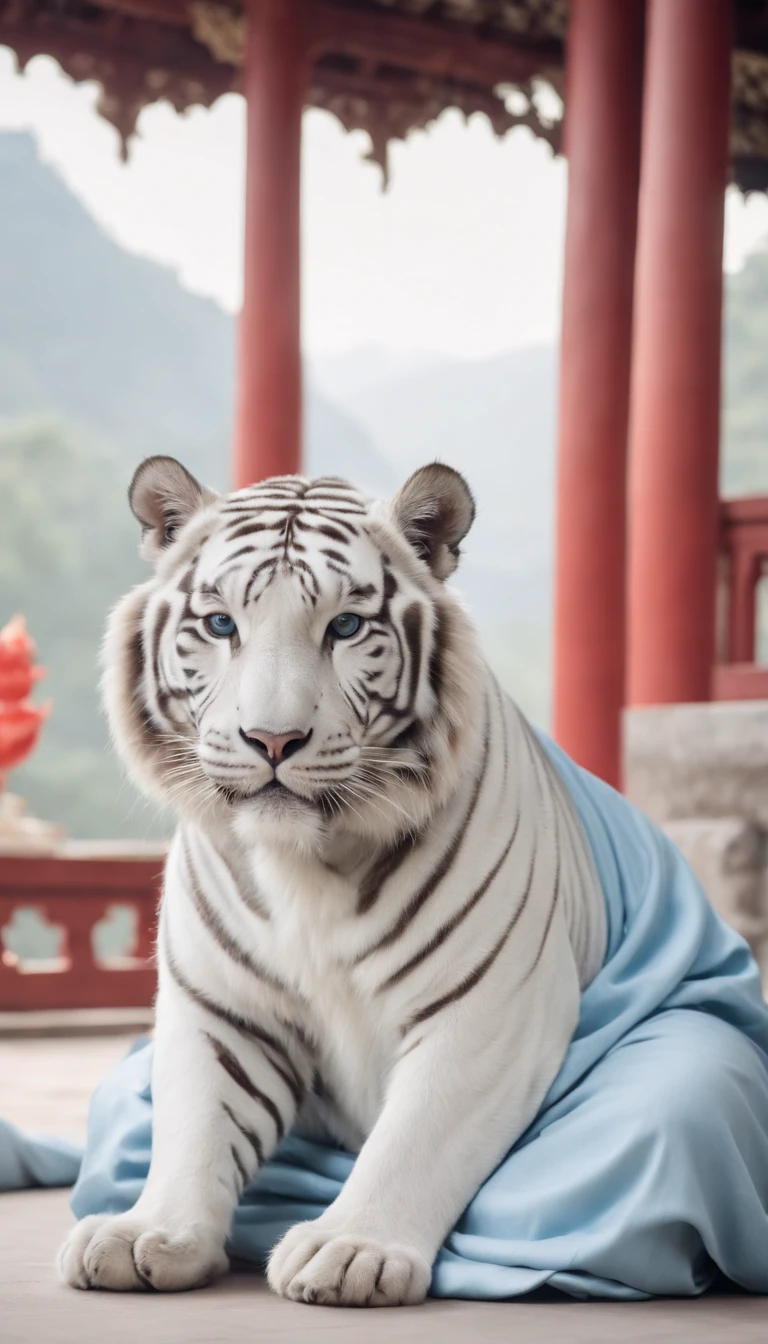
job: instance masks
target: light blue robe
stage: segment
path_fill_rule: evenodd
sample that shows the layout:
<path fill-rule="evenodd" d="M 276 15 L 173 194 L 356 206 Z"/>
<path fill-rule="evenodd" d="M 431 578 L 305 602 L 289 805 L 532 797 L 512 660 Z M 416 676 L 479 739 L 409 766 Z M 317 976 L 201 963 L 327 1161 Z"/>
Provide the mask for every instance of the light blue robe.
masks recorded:
<path fill-rule="evenodd" d="M 437 1258 L 430 1290 L 435 1296 L 498 1299 L 516 1296 L 546 1284 L 578 1297 L 635 1298 L 658 1294 L 691 1295 L 704 1291 L 721 1273 L 750 1291 L 768 1293 L 768 1009 L 761 999 L 758 971 L 746 945 L 711 909 L 689 868 L 669 840 L 622 797 L 568 760 L 550 741 L 542 739 L 573 797 L 592 848 L 607 905 L 608 935 L 604 965 L 583 996 L 576 1035 L 537 1118 L 470 1202 Z M 151 1043 L 141 1043 L 103 1082 L 93 1099 L 84 1158 L 70 1146 L 24 1137 L 10 1127 L 0 1128 L 0 1185 L 67 1184 L 77 1177 L 71 1205 L 76 1216 L 130 1209 L 146 1179 L 151 1143 Z M 234 1217 L 229 1248 L 236 1256 L 261 1263 L 278 1237 L 295 1221 L 318 1216 L 337 1194 L 353 1165 L 353 1156 L 289 1136 L 244 1195 Z"/>

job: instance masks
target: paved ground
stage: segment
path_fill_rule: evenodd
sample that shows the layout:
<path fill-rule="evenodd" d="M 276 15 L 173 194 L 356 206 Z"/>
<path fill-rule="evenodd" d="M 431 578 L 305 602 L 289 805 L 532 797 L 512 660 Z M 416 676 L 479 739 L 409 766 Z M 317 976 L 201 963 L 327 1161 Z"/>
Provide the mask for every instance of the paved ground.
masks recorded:
<path fill-rule="evenodd" d="M 768 1336 L 768 1299 L 711 1296 L 702 1300 L 615 1304 L 574 1303 L 566 1300 L 493 1304 L 430 1302 L 419 1308 L 361 1311 L 302 1306 L 282 1301 L 269 1293 L 259 1275 L 236 1273 L 205 1291 L 175 1295 L 118 1295 L 77 1292 L 57 1283 L 51 1268 L 55 1248 L 69 1223 L 65 1192 L 33 1192 L 0 1196 L 0 1341 L 4 1344 L 204 1344 L 296 1344 L 340 1340 L 355 1344 L 480 1344 L 537 1341 L 550 1344 L 676 1344 L 689 1340 L 701 1344 L 764 1344 Z"/>
<path fill-rule="evenodd" d="M 277 1299 L 268 1292 L 261 1277 L 251 1272 L 236 1273 L 206 1291 L 177 1295 L 113 1295 L 72 1291 L 57 1283 L 52 1267 L 55 1249 L 71 1222 L 65 1191 L 33 1191 L 0 1196 L 0 1344 L 242 1344 L 284 1344 L 345 1340 L 352 1344 L 469 1344 L 546 1342 L 552 1344 L 764 1344 L 768 1341 L 768 1298 L 709 1296 L 703 1300 L 616 1304 L 577 1303 L 563 1299 L 490 1304 L 430 1302 L 421 1308 L 363 1312 L 300 1306 Z M 24 1127 L 82 1136 L 89 1093 L 104 1073 L 125 1051 L 132 1037 L 0 1039 L 0 1088 L 2 1113 Z"/>
<path fill-rule="evenodd" d="M 137 1033 L 86 1037 L 53 1037 L 31 1038 L 23 1036 L 0 1039 L 0 1115 L 25 1129 L 52 1133 L 75 1140 L 84 1138 L 89 1099 L 95 1087 L 110 1069 L 128 1050 Z M 0 1329 L 0 1344 L 5 1343 Z"/>

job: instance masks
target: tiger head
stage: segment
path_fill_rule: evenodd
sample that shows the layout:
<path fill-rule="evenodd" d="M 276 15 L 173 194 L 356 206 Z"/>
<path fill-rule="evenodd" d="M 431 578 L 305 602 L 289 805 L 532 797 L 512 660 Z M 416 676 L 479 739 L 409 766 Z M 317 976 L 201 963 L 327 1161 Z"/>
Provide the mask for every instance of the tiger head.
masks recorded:
<path fill-rule="evenodd" d="M 143 789 L 199 823 L 233 827 L 243 841 L 258 840 L 316 854 L 339 828 L 363 839 L 387 840 L 420 826 L 452 793 L 476 748 L 483 678 L 474 631 L 455 594 L 446 586 L 475 513 L 471 493 L 460 474 L 438 463 L 418 470 L 391 502 L 373 501 L 339 478 L 276 477 L 222 497 L 202 486 L 172 457 L 152 457 L 139 466 L 129 490 L 130 505 L 143 530 L 142 551 L 155 567 L 152 578 L 121 600 L 111 617 L 105 648 L 104 697 L 117 747 Z"/>

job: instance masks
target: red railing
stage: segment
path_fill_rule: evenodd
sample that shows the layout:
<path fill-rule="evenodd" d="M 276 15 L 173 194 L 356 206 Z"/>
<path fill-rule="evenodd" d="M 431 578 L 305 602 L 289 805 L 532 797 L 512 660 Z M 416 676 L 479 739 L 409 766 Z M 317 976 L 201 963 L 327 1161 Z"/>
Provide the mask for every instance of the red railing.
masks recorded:
<path fill-rule="evenodd" d="M 164 857 L 161 849 L 118 849 L 114 846 L 70 845 L 47 857 L 0 857 L 0 1012 L 76 1008 L 144 1008 L 153 1002 L 156 979 L 152 956 Z M 24 958 L 12 948 L 23 911 L 34 910 L 47 932 L 46 941 L 54 946 L 53 956 Z M 97 932 L 99 925 L 127 907 L 133 929 L 132 946 L 124 947 L 119 956 L 99 956 Z"/>
<path fill-rule="evenodd" d="M 761 578 L 768 573 L 768 496 L 724 501 L 721 505 L 720 522 L 721 575 L 718 610 L 718 660 L 713 677 L 713 697 L 717 700 L 768 699 L 768 667 L 757 664 L 757 591 Z"/>

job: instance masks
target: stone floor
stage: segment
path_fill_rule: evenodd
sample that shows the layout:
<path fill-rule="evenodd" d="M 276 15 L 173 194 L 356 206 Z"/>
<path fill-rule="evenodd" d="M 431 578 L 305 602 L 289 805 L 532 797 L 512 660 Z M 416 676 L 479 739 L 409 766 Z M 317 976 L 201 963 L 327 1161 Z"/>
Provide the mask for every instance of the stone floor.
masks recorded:
<path fill-rule="evenodd" d="M 691 1301 L 666 1300 L 643 1303 L 579 1303 L 560 1298 L 497 1304 L 431 1301 L 421 1308 L 363 1312 L 300 1306 L 274 1298 L 266 1289 L 262 1278 L 250 1272 L 235 1273 L 206 1291 L 177 1295 L 113 1295 L 73 1291 L 57 1283 L 52 1267 L 55 1249 L 71 1222 L 66 1191 L 33 1191 L 0 1196 L 0 1344 L 224 1344 L 255 1340 L 262 1344 L 301 1344 L 302 1340 L 358 1343 L 478 1344 L 541 1341 L 547 1344 L 667 1344 L 764 1344 L 768 1338 L 768 1298 L 722 1295 Z M 23 1127 L 82 1136 L 89 1093 L 102 1075 L 125 1051 L 132 1037 L 125 1035 L 95 1037 L 0 1039 L 0 1112 Z"/>
<path fill-rule="evenodd" d="M 51 1037 L 12 1036 L 0 1039 L 0 1115 L 24 1129 L 52 1133 L 76 1140 L 84 1139 L 89 1098 L 97 1084 L 128 1050 L 137 1032 L 93 1036 Z M 5 1342 L 0 1333 L 0 1344 Z"/>

